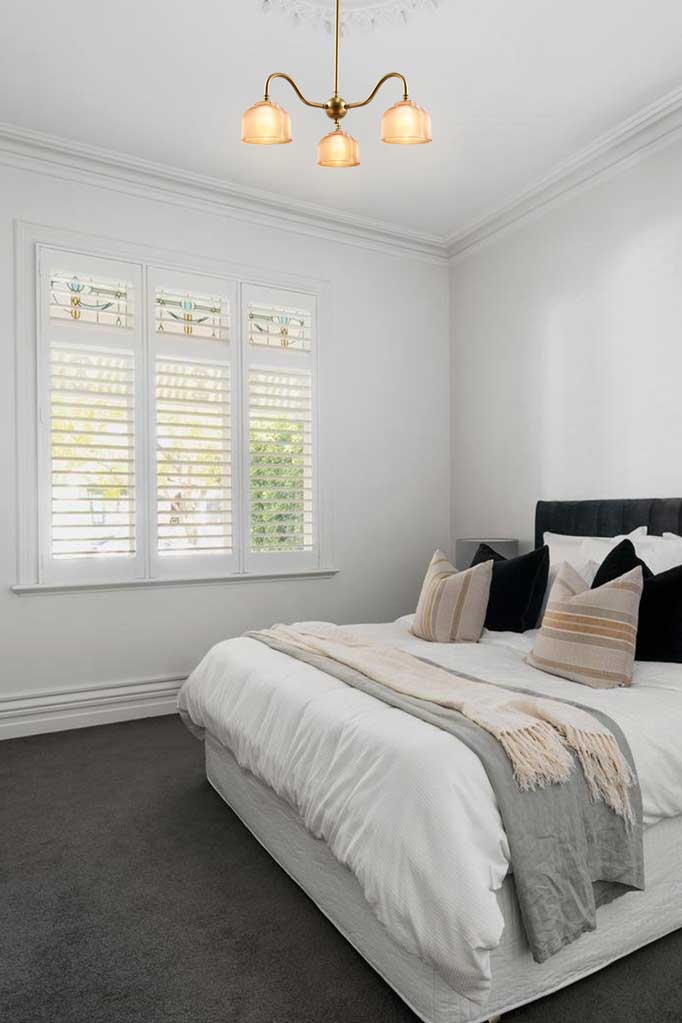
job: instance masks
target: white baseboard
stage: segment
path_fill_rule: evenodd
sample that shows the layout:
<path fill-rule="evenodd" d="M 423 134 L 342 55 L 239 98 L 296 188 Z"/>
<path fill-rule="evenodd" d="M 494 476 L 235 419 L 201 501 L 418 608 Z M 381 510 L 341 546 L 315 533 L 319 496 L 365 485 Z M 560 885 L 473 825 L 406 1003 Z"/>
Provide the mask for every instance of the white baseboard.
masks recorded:
<path fill-rule="evenodd" d="M 0 739 L 4 739 L 133 719 L 175 713 L 177 694 L 185 677 L 176 675 L 136 680 L 127 680 L 68 689 L 47 690 L 24 695 L 17 693 L 0 697 Z"/>

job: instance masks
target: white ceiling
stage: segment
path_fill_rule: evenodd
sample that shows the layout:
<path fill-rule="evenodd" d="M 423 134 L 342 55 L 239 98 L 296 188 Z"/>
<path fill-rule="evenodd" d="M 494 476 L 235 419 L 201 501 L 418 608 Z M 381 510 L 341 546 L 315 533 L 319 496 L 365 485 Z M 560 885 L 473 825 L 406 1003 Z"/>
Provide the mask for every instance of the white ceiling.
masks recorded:
<path fill-rule="evenodd" d="M 305 93 L 321 101 L 331 93 L 332 39 L 309 25 L 296 25 L 280 13 L 263 14 L 259 0 L 196 0 L 184 5 L 152 0 L 72 0 L 66 5 L 44 0 L 24 0 L 3 5 L 3 57 L 0 67 L 0 120 L 290 197 L 443 237 L 459 232 L 501 206 L 593 140 L 682 83 L 682 2 L 669 0 L 442 0 L 438 10 L 417 12 L 406 25 L 384 26 L 372 32 L 353 31 L 342 44 L 341 92 L 348 100 L 363 99 L 383 72 L 399 69 L 409 77 L 411 96 L 432 112 L 434 140 L 430 146 L 392 147 L 378 142 L 381 111 L 400 97 L 398 85 L 392 82 L 369 108 L 351 113 L 343 126 L 360 140 L 361 167 L 349 171 L 317 168 L 315 144 L 330 124 L 321 112 L 302 107 L 284 83 L 275 84 L 272 95 L 293 114 L 294 144 L 275 147 L 244 146 L 239 140 L 241 111 L 261 96 L 265 76 L 276 69 L 292 73 Z"/>

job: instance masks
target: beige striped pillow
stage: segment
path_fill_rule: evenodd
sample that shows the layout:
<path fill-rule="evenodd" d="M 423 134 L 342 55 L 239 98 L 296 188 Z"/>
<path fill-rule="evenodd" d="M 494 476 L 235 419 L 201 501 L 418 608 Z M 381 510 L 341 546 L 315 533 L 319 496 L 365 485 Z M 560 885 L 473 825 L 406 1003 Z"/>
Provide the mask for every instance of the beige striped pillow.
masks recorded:
<path fill-rule="evenodd" d="M 458 573 L 441 550 L 437 550 L 434 554 L 425 577 L 411 631 L 416 636 L 433 642 L 477 642 L 482 632 L 488 604 L 493 561 L 487 561 Z"/>
<path fill-rule="evenodd" d="M 527 663 L 546 672 L 597 688 L 629 685 L 632 681 L 640 601 L 643 585 L 642 570 L 639 566 L 618 578 L 592 590 L 572 566 L 564 561 L 552 587 L 546 611 L 532 651 L 526 658 Z"/>

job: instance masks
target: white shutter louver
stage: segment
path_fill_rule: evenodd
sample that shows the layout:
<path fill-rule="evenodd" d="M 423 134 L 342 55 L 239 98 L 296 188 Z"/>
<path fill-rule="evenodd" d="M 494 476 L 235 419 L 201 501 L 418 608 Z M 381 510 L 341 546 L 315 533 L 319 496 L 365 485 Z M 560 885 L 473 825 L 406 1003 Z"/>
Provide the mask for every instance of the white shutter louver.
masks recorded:
<path fill-rule="evenodd" d="M 268 553 L 312 551 L 314 544 L 313 513 L 312 404 L 312 378 L 310 372 L 289 372 L 252 366 L 248 373 L 250 482 L 250 551 Z"/>
<path fill-rule="evenodd" d="M 230 553 L 232 548 L 231 465 L 231 386 L 229 365 L 158 356 L 156 362 L 157 511 L 158 554 L 186 554 L 194 552 Z"/>
<path fill-rule="evenodd" d="M 133 556 L 136 548 L 135 519 L 135 472 L 134 355 L 121 349 L 111 351 L 52 342 L 50 346 L 50 528 L 51 556 L 56 559 L 108 556 Z"/>

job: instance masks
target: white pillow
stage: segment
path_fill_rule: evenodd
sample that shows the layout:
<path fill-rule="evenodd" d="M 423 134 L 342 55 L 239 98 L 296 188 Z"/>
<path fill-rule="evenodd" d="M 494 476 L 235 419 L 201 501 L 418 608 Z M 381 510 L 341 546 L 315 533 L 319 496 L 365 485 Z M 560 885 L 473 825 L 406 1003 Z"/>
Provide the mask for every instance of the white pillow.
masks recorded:
<path fill-rule="evenodd" d="M 633 540 L 636 553 L 655 574 L 662 572 L 682 564 L 682 537 L 666 532 L 663 537 L 649 536 Z"/>
<path fill-rule="evenodd" d="M 548 532 L 543 533 L 543 541 L 549 547 L 550 565 L 558 565 L 565 561 L 569 563 L 579 571 L 582 564 L 594 559 L 599 565 L 608 552 L 625 538 L 633 540 L 637 537 L 646 536 L 647 532 L 647 526 L 641 526 L 626 534 L 613 537 L 594 537 L 565 535 Z M 593 552 L 586 555 L 583 551 L 583 544 L 593 541 L 595 545 Z"/>
<path fill-rule="evenodd" d="M 650 569 L 655 575 L 682 564 L 682 538 L 672 534 L 667 534 L 662 537 L 656 536 L 629 536 L 637 555 Z M 581 557 L 585 560 L 592 560 L 601 563 L 612 548 L 613 544 L 605 546 L 593 538 L 584 541 L 581 550 Z M 619 537 L 618 542 L 624 538 Z"/>

